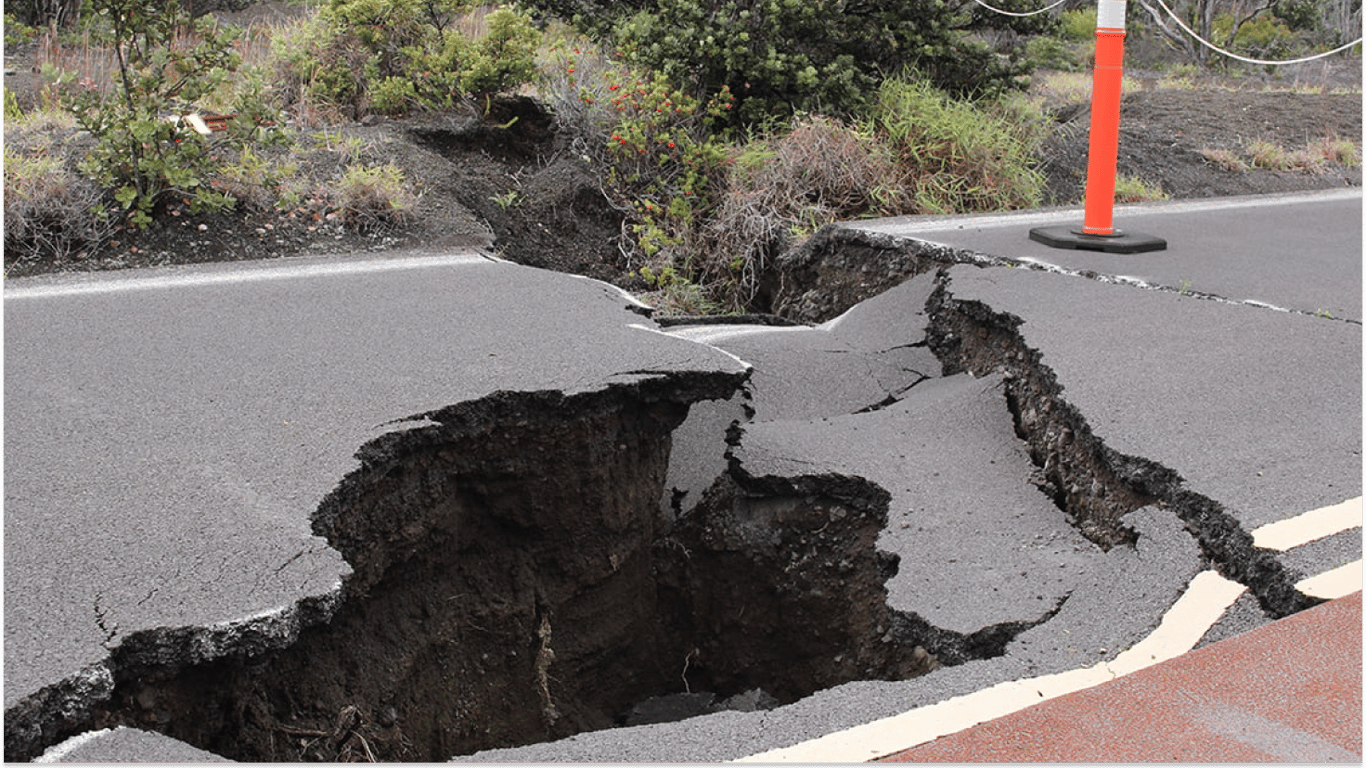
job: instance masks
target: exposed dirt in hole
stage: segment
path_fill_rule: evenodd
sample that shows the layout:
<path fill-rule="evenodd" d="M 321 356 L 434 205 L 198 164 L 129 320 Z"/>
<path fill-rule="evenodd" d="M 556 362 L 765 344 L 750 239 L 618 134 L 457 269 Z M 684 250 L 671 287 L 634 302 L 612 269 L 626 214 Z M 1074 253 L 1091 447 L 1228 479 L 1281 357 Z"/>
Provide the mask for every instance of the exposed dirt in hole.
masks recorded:
<path fill-rule="evenodd" d="M 505 393 L 424 416 L 436 423 L 378 439 L 361 450 L 362 465 L 323 503 L 314 526 L 355 568 L 333 620 L 304 630 L 289 648 L 188 666 L 116 658 L 114 694 L 85 728 L 121 724 L 159 731 L 218 754 L 249 761 L 442 760 L 483 749 L 520 745 L 650 718 L 649 704 L 696 695 L 704 706 L 773 706 L 852 679 L 903 679 L 928 672 L 939 664 L 920 644 L 919 628 L 888 611 L 884 583 L 896 570 L 895 558 L 876 550 L 875 541 L 886 520 L 888 493 L 858 478 L 823 476 L 792 480 L 721 478 L 690 515 L 673 525 L 658 511 L 672 431 L 686 415 L 687 404 L 665 393 L 618 388 L 569 398 L 555 393 Z M 737 383 L 712 382 L 708 396 L 721 396 Z"/>

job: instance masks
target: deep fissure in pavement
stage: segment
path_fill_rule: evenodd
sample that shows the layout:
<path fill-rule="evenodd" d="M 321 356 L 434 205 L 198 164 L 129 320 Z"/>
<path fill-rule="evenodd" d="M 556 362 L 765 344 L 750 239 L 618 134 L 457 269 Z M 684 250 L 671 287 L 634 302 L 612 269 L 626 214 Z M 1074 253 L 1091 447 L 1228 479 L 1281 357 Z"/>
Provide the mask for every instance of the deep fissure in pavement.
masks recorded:
<path fill-rule="evenodd" d="M 488 748 L 520 745 L 623 724 L 673 719 L 723 708 L 771 707 L 853 679 L 903 679 L 930 671 L 938 664 L 887 606 L 884 583 L 896 570 L 896 558 L 876 549 L 875 541 L 886 520 L 888 494 L 862 479 L 830 475 L 795 479 L 721 477 L 685 519 L 671 522 L 659 512 L 672 431 L 685 418 L 690 400 L 727 396 L 740 384 L 734 380 L 681 384 L 659 378 L 586 394 L 504 393 L 420 417 L 416 427 L 379 438 L 357 453 L 363 464 L 328 497 L 315 516 L 315 530 L 343 553 L 353 569 L 334 615 L 302 629 L 288 647 L 238 652 L 192 664 L 194 637 L 131 636 L 112 656 L 113 691 L 67 732 L 122 725 L 158 731 L 217 754 L 248 761 L 379 760 L 436 761 Z M 7 744 L 10 759 L 33 757 Z M 50 733 L 38 749 L 65 734 Z"/>
<path fill-rule="evenodd" d="M 1253 547 L 1252 536 L 1217 502 L 1185 489 L 1176 472 L 1153 461 L 1113 451 L 1092 433 L 1085 418 L 1063 398 L 1056 376 L 1019 334 L 1023 319 L 953 295 L 947 268 L 938 273 L 938 286 L 926 304 L 931 320 L 928 339 L 946 374 L 964 371 L 980 376 L 1000 370 L 1005 378 L 1006 399 L 1013 415 L 1017 434 L 1026 442 L 1037 471 L 1036 484 L 1056 502 L 1082 534 L 1102 547 L 1133 544 L 1135 533 L 1124 525 L 1124 516 L 1141 507 L 1152 505 L 1171 508 L 1198 542 L 1205 556 L 1223 575 L 1247 586 L 1270 617 L 1280 618 L 1321 602 L 1294 589 L 1295 578 L 1271 553 Z"/>

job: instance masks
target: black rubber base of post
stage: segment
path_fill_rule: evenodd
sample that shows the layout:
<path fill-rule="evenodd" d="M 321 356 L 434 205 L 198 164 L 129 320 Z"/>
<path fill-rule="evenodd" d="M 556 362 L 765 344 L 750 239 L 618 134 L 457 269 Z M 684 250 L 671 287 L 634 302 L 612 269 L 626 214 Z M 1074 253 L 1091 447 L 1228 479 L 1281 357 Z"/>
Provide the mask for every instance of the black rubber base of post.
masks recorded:
<path fill-rule="evenodd" d="M 1112 235 L 1098 235 L 1086 234 L 1070 227 L 1060 226 L 1058 227 L 1042 227 L 1031 229 L 1029 235 L 1030 239 L 1055 248 L 1099 251 L 1109 253 L 1128 254 L 1164 250 L 1168 247 L 1165 239 L 1139 233 L 1117 231 Z"/>

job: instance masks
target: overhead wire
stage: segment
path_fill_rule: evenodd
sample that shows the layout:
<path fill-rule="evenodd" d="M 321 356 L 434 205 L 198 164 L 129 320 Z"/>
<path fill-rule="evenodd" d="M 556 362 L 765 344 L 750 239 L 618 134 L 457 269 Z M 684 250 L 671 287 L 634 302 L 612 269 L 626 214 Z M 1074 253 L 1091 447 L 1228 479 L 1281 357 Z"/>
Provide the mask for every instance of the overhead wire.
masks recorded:
<path fill-rule="evenodd" d="M 1185 33 L 1204 46 L 1219 54 L 1235 60 L 1256 65 L 1279 66 L 1298 64 L 1325 58 L 1349 49 L 1363 42 L 1361 36 L 1350 42 L 1328 51 L 1310 56 L 1286 60 L 1266 60 L 1242 56 L 1222 48 L 1206 40 L 1193 30 L 1173 11 L 1161 0 L 1152 0 L 1160 6 Z M 1068 0 L 1059 0 L 1045 7 L 1033 11 L 1021 12 L 1009 11 L 992 6 L 982 0 L 973 0 L 979 5 L 998 14 L 1016 17 L 1025 17 L 1044 13 L 1061 5 Z"/>

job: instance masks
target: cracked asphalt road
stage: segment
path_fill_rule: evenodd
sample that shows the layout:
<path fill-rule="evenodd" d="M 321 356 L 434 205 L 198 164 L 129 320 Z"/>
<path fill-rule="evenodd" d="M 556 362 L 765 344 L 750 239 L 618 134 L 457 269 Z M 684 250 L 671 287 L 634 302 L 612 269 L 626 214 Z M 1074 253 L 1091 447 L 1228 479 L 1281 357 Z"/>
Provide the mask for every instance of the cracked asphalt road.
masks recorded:
<path fill-rule="evenodd" d="M 703 762 L 765 754 L 1007 682 L 1091 667 L 1141 643 L 1210 562 L 1211 552 L 1167 502 L 1142 506 L 1123 517 L 1137 543 L 1103 549 L 1079 535 L 1044 492 L 1007 404 L 1004 375 L 945 374 L 929 351 L 927 302 L 935 290 L 1019 319 L 1018 336 L 1056 376 L 1060 392 L 1109 450 L 1159 464 L 1180 476 L 1180 489 L 1220 505 L 1242 532 L 1361 495 L 1361 192 L 1332 193 L 1121 209 L 1116 222 L 1168 238 L 1169 252 L 1125 257 L 1051 250 L 1027 240 L 1028 226 L 1069 222 L 1068 212 L 860 223 L 860 227 L 992 257 L 990 266 L 960 265 L 913 279 L 816 328 L 681 327 L 660 335 L 603 284 L 465 257 L 419 267 L 237 279 L 253 266 L 172 272 L 157 289 L 106 276 L 14 281 L 6 286 L 6 705 L 99 665 L 110 645 L 137 629 L 236 622 L 333 589 L 347 567 L 306 525 L 315 504 L 354 464 L 353 451 L 399 420 L 501 388 L 582 390 L 650 370 L 740 371 L 743 360 L 755 367 L 748 397 L 699 404 L 677 433 L 664 507 L 683 514 L 727 463 L 726 424 L 742 422 L 729 456 L 752 475 L 859 474 L 888 489 L 894 499 L 878 546 L 901 555 L 901 569 L 888 586 L 893 606 L 958 634 L 1004 623 L 1024 622 L 1002 655 L 944 668 L 914 680 L 850 682 L 767 712 L 723 712 L 680 722 L 581 734 L 562 741 L 479 753 L 471 761 Z M 1361 560 L 1360 528 L 1270 555 L 1296 580 Z M 1270 620 L 1246 595 L 1206 634 L 1215 638 Z"/>

